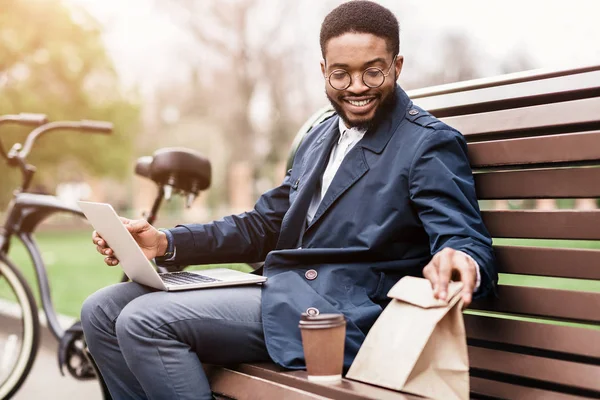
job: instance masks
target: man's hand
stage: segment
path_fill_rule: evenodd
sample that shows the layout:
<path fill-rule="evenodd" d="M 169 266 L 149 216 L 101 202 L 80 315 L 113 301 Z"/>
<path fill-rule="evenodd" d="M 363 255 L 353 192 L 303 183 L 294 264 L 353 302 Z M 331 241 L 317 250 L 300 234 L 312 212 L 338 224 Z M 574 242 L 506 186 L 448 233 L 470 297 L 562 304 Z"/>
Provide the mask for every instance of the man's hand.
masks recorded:
<path fill-rule="evenodd" d="M 430 281 L 432 285 L 435 297 L 442 300 L 447 300 L 448 283 L 452 280 L 459 280 L 463 283 L 462 296 L 465 308 L 471 303 L 472 295 L 476 282 L 477 276 L 476 265 L 474 261 L 463 252 L 454 250 L 450 248 L 445 248 L 434 255 L 431 261 L 427 264 L 423 270 L 424 277 Z"/>
<path fill-rule="evenodd" d="M 131 220 L 127 218 L 119 217 L 127 229 L 131 234 L 142 250 L 145 256 L 150 260 L 154 258 L 165 254 L 167 247 L 167 241 L 166 234 L 157 230 L 145 220 Z M 118 265 L 119 261 L 115 256 L 113 249 L 109 247 L 105 240 L 94 230 L 92 237 L 93 241 L 96 246 L 97 251 L 101 254 L 106 256 L 104 260 L 107 265 L 112 266 Z"/>

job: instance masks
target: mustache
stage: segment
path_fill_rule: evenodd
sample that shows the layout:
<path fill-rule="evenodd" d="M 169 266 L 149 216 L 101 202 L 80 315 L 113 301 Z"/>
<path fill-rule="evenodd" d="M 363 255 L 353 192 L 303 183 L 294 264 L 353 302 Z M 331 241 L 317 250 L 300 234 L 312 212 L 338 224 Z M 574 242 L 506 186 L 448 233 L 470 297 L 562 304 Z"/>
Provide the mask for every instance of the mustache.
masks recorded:
<path fill-rule="evenodd" d="M 395 91 L 393 91 L 384 98 L 381 93 L 368 94 L 359 97 L 371 97 L 374 99 L 382 99 L 381 103 L 379 104 L 375 113 L 371 119 L 359 121 L 358 123 L 352 123 L 349 119 L 347 114 L 344 110 L 340 103 L 341 101 L 352 98 L 354 96 L 344 95 L 340 94 L 334 98 L 325 89 L 325 93 L 327 98 L 338 115 L 343 121 L 347 127 L 355 127 L 359 129 L 363 129 L 370 130 L 375 126 L 391 112 L 392 112 L 396 105 L 397 101 Z"/>

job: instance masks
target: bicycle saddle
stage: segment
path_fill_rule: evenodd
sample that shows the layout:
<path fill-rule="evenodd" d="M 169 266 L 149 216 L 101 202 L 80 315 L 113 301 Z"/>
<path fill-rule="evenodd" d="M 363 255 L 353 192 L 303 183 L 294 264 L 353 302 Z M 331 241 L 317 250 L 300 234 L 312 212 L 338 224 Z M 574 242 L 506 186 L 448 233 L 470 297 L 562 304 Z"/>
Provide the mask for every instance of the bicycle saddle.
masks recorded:
<path fill-rule="evenodd" d="M 171 186 L 175 189 L 190 193 L 197 193 L 208 188 L 211 182 L 211 165 L 209 161 L 198 152 L 193 150 L 182 148 L 164 148 L 156 151 L 153 156 L 147 156 L 139 158 L 136 163 L 135 169 L 135 173 L 139 175 L 150 179 L 162 186 L 167 185 Z"/>

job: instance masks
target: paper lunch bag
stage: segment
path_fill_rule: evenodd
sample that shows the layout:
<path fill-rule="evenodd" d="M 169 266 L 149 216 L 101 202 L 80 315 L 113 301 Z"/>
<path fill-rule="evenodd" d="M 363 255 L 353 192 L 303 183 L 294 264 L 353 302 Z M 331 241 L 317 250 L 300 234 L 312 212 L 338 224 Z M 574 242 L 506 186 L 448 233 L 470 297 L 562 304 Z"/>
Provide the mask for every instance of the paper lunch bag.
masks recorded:
<path fill-rule="evenodd" d="M 451 282 L 448 289 L 448 302 L 435 299 L 430 282 L 425 279 L 407 276 L 403 278 L 389 291 L 388 296 L 393 299 L 377 320 L 368 334 L 346 376 L 351 379 L 395 390 L 419 395 L 434 399 L 469 399 L 469 369 L 465 329 L 462 313 L 461 282 Z"/>

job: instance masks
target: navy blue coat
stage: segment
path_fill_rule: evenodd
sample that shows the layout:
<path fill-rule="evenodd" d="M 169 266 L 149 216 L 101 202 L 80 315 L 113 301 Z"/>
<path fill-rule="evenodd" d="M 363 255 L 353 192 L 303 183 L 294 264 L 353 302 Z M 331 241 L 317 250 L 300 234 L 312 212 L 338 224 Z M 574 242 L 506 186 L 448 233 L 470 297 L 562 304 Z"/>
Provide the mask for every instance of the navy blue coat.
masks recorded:
<path fill-rule="evenodd" d="M 312 307 L 323 313 L 343 313 L 347 319 L 347 333 L 344 366 L 348 369 L 369 329 L 388 302 L 386 293 L 404 275 L 421 276 L 423 268 L 437 251 L 448 247 L 468 253 L 479 263 L 482 281 L 477 297 L 485 295 L 492 289 L 497 279 L 490 237 L 482 222 L 467 154 L 466 142 L 460 133 L 414 105 L 403 90 L 396 86 L 396 104 L 392 112 L 360 141 L 345 157 L 309 226 L 305 224 L 306 213 L 313 193 L 323 173 L 334 141 L 339 137 L 338 115 L 327 119 L 307 134 L 282 185 L 262 195 L 252 211 L 206 224 L 179 226 L 171 230 L 177 250 L 176 263 L 182 265 L 229 262 L 254 262 L 265 260 L 264 275 L 269 277 L 262 290 L 262 315 L 266 343 L 271 358 L 281 366 L 294 369 L 305 367 L 298 323 L 301 313 Z M 305 274 L 311 268 L 317 272 L 316 279 L 306 279 Z"/>

